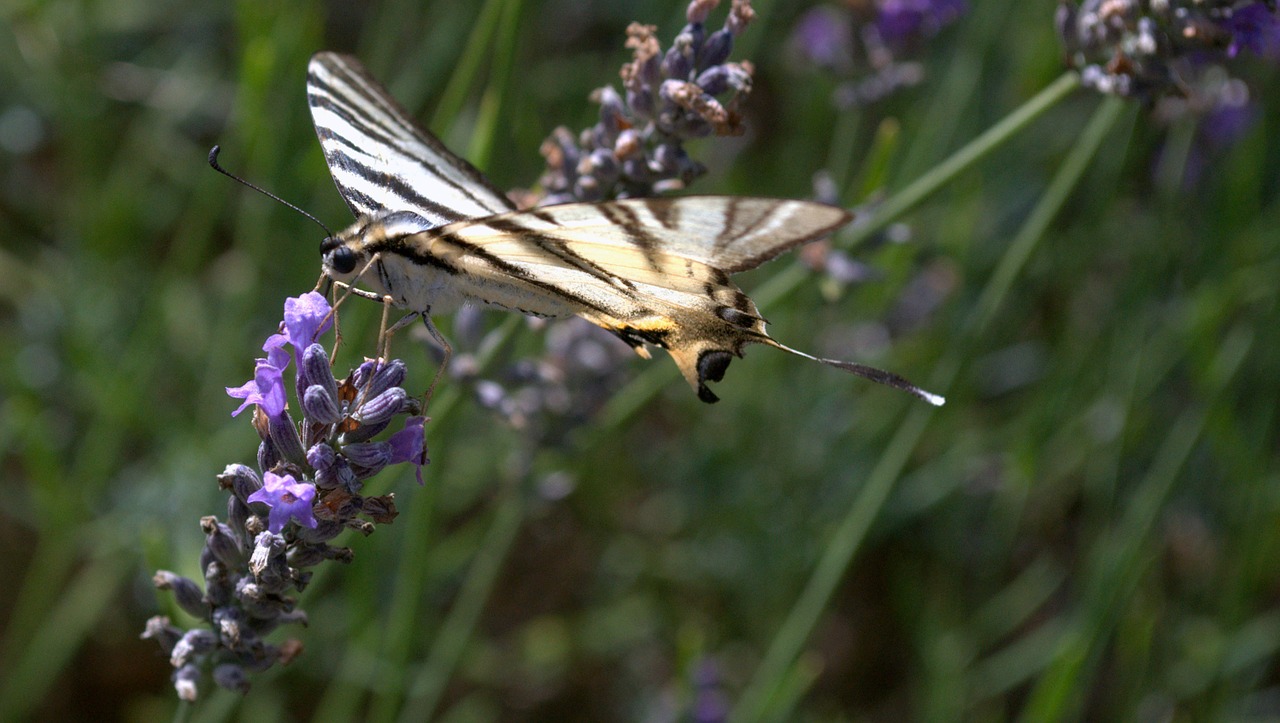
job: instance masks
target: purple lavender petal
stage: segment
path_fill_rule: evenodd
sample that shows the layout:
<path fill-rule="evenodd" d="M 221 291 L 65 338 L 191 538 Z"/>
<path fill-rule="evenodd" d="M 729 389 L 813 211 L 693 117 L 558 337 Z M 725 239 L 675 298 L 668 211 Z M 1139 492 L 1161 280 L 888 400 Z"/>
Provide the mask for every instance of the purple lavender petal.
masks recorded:
<path fill-rule="evenodd" d="M 331 309 L 325 297 L 317 292 L 312 291 L 295 298 L 291 297 L 286 299 L 284 310 L 284 324 L 289 342 L 297 352 L 303 350 L 315 341 L 318 335 L 328 330 L 332 323 Z"/>
<path fill-rule="evenodd" d="M 231 415 L 236 416 L 252 403 L 260 406 L 267 415 L 273 417 L 279 416 L 285 409 L 286 400 L 281 369 L 272 365 L 267 359 L 258 359 L 255 369 L 255 379 L 239 387 L 225 388 L 228 395 L 234 398 L 243 399 L 243 403 Z"/>
<path fill-rule="evenodd" d="M 261 502 L 270 508 L 268 527 L 273 534 L 278 534 L 292 518 L 301 525 L 314 528 L 317 524 L 312 508 L 316 493 L 314 485 L 297 481 L 290 475 L 278 475 L 267 471 L 264 475 L 264 487 L 249 497 L 248 503 Z"/>
<path fill-rule="evenodd" d="M 426 419 L 421 416 L 407 418 L 403 429 L 390 437 L 387 442 L 392 448 L 391 464 L 408 462 L 413 464 L 419 485 L 423 485 L 422 467 L 427 463 L 424 426 Z"/>

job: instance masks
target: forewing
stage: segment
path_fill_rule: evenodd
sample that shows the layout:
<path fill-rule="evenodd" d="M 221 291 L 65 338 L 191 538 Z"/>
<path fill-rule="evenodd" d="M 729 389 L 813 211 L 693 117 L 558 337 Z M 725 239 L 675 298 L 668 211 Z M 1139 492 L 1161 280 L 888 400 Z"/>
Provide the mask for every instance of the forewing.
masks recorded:
<path fill-rule="evenodd" d="M 689 197 L 672 199 L 635 199 L 592 204 L 566 204 L 453 224 L 428 233 L 432 257 L 442 259 L 495 294 L 498 286 L 516 287 L 525 297 L 550 297 L 637 347 L 647 342 L 667 349 L 702 400 L 716 400 L 704 382 L 720 380 L 731 356 L 740 356 L 746 343 L 778 344 L 769 338 L 755 304 L 729 280 L 729 272 L 751 268 L 785 250 L 827 234 L 851 218 L 847 211 L 821 204 L 797 201 L 724 197 Z"/>
<path fill-rule="evenodd" d="M 385 212 L 414 211 L 434 225 L 510 212 L 514 207 L 504 194 L 471 164 L 449 151 L 438 139 L 419 126 L 355 58 L 330 52 L 320 52 L 313 56 L 308 67 L 308 101 L 314 123 L 330 172 L 340 193 L 357 217 L 373 217 Z"/>

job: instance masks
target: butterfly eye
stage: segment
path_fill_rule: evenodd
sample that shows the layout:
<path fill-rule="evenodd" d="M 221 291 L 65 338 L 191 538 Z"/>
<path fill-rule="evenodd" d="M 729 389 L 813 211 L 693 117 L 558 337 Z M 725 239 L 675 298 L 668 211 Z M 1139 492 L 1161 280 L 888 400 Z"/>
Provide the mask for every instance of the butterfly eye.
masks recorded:
<path fill-rule="evenodd" d="M 322 243 L 320 249 L 325 256 L 329 266 L 338 274 L 347 274 L 353 271 L 357 263 L 356 255 L 352 249 L 344 244 L 338 238 L 328 237 Z"/>

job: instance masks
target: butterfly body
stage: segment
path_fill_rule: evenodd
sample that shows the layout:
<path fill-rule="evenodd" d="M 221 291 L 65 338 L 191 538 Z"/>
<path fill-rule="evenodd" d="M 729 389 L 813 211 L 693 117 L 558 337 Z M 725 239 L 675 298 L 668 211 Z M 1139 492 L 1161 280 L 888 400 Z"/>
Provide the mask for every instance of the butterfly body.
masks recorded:
<path fill-rule="evenodd" d="M 712 196 L 628 199 L 591 203 L 573 203 L 520 211 L 482 174 L 420 127 L 353 58 L 328 52 L 315 54 L 309 66 L 308 98 L 319 138 L 336 185 L 359 221 L 321 245 L 325 274 L 336 281 L 359 285 L 426 319 L 470 302 L 546 317 L 580 316 L 608 330 L 647 357 L 646 345 L 665 348 L 702 401 L 717 401 L 706 382 L 720 380 L 730 360 L 751 343 L 768 345 L 909 391 L 937 405 L 941 400 L 894 375 L 858 364 L 814 357 L 772 340 L 755 305 L 728 276 L 755 267 L 789 249 L 827 235 L 853 218 L 846 210 L 814 202 L 761 198 Z"/>

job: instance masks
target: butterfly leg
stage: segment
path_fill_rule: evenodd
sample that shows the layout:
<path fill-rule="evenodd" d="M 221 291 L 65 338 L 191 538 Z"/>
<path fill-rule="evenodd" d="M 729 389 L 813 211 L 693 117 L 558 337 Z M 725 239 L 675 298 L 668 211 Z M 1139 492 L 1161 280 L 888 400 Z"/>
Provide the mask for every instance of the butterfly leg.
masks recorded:
<path fill-rule="evenodd" d="M 424 394 L 423 405 L 424 409 L 432 397 L 437 383 L 447 368 L 453 354 L 452 346 L 444 337 L 431 320 L 429 313 L 423 313 L 422 317 L 424 324 L 434 340 L 442 346 L 444 357 L 430 385 Z"/>

